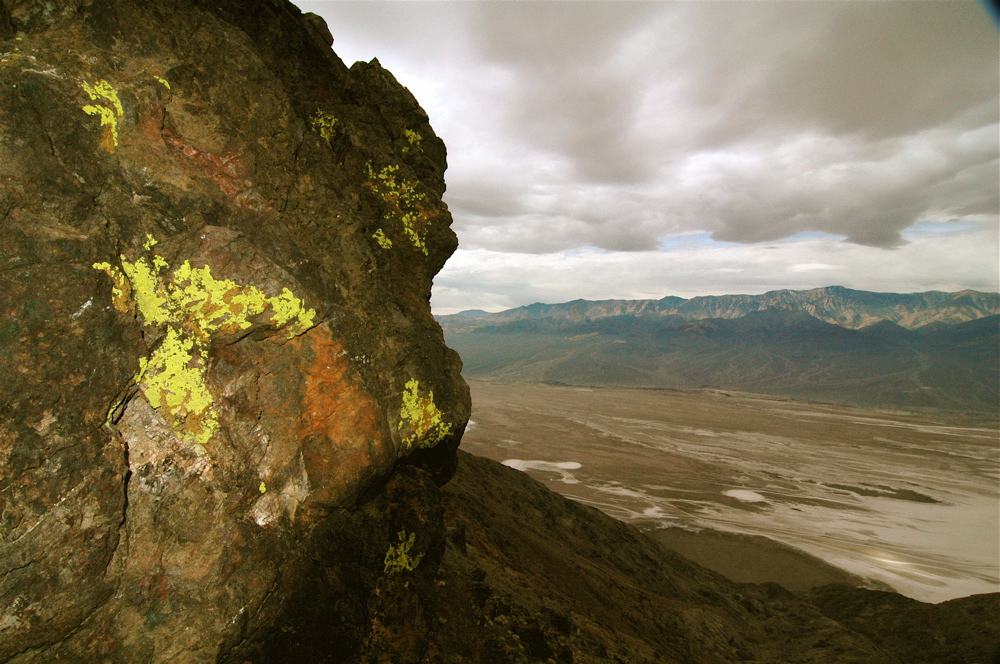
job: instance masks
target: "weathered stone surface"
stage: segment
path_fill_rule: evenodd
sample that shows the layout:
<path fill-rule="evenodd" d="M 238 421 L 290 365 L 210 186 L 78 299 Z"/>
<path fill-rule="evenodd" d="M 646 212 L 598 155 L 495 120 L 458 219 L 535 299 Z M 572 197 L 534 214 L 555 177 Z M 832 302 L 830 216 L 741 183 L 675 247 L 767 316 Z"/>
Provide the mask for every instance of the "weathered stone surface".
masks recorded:
<path fill-rule="evenodd" d="M 457 356 L 447 349 L 429 310 L 430 281 L 457 245 L 442 196 L 446 151 L 411 94 L 375 62 L 345 68 L 319 25 L 282 0 L 62 1 L 0 1 L 0 499 L 0 662 L 213 662 L 281 616 L 304 568 L 298 556 L 335 515 L 354 511 L 360 497 L 385 481 L 401 463 L 419 467 L 425 480 L 446 481 L 470 407 Z"/>

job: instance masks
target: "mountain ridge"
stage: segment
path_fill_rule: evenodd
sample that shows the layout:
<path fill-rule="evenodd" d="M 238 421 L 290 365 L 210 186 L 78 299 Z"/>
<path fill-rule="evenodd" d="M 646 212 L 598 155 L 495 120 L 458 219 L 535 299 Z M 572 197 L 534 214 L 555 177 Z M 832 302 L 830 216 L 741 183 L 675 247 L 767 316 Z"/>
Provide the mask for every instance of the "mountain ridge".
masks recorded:
<path fill-rule="evenodd" d="M 956 293 L 886 294 L 827 287 L 810 291 L 777 291 L 761 296 L 727 296 L 696 298 L 656 309 L 649 301 L 576 301 L 559 305 L 534 305 L 474 318 L 438 317 L 449 345 L 461 354 L 466 378 L 511 381 L 548 382 L 585 386 L 692 389 L 711 388 L 871 407 L 980 413 L 995 419 L 1000 401 L 1000 316 L 1000 296 L 967 290 Z"/>
<path fill-rule="evenodd" d="M 555 304 L 536 303 L 495 313 L 471 310 L 436 317 L 444 329 L 459 330 L 518 320 L 550 318 L 580 321 L 627 315 L 652 318 L 674 316 L 690 320 L 717 318 L 739 318 L 753 312 L 771 309 L 796 309 L 805 311 L 820 320 L 850 329 L 861 329 L 885 319 L 907 329 L 916 329 L 932 323 L 960 323 L 1000 313 L 1000 293 L 984 292 L 967 289 L 953 292 L 933 291 L 914 293 L 887 293 L 849 289 L 839 285 L 806 290 L 779 289 L 758 295 L 738 294 L 696 297 L 688 299 L 672 296 L 657 299 L 625 300 L 614 299 L 593 301 L 581 299 Z"/>

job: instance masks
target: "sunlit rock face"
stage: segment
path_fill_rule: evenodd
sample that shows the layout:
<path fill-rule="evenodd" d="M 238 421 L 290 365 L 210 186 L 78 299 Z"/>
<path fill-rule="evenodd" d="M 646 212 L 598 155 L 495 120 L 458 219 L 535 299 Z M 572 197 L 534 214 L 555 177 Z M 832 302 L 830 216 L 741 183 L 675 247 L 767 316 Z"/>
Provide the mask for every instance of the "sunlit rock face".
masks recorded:
<path fill-rule="evenodd" d="M 428 480 L 445 481 L 454 468 L 454 453 L 468 417 L 469 399 L 457 356 L 447 348 L 429 309 L 431 279 L 458 245 L 443 202 L 445 150 L 412 95 L 375 62 L 347 68 L 334 54 L 323 21 L 279 0 L 129 2 L 3 0 L 0 4 L 0 582 L 0 662 L 215 662 L 288 609 L 285 588 L 300 585 L 297 561 L 332 515 L 351 510 L 403 463 Z"/>

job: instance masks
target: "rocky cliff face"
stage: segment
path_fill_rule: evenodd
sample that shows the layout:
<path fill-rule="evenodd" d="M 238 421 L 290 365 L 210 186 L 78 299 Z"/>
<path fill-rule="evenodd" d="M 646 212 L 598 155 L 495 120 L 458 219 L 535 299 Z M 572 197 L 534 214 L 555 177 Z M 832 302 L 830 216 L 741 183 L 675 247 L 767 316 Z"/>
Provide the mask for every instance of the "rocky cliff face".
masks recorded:
<path fill-rule="evenodd" d="M 334 53 L 324 23 L 282 0 L 165 0 L 154 3 L 125 0 L 2 0 L 0 4 L 0 558 L 0 662 L 215 662 L 277 623 L 308 581 L 303 560 L 343 533 L 367 533 L 365 548 L 340 558 L 341 571 L 363 557 L 377 573 L 389 574 L 392 550 L 404 566 L 421 519 L 419 496 L 449 477 L 470 406 L 458 359 L 447 347 L 429 309 L 430 281 L 457 245 L 444 203 L 445 148 L 411 94 L 375 61 L 347 69 Z M 361 607 L 377 581 L 367 577 L 352 591 Z M 391 495 L 382 488 L 398 467 L 407 469 Z M 361 618 L 346 634 L 358 642 L 370 631 Z M 419 532 L 415 546 L 426 549 L 429 535 Z"/>

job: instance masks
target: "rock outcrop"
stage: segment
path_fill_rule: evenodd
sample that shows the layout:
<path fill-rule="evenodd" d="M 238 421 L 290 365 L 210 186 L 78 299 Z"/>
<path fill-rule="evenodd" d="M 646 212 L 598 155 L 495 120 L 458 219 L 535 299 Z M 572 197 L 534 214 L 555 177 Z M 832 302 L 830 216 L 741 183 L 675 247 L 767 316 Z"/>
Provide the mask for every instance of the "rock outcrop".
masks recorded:
<path fill-rule="evenodd" d="M 376 61 L 345 67 L 330 48 L 331 36 L 319 16 L 305 16 L 285 0 L 61 0 L 4 0 L 0 2 L 0 560 L 0 662 L 215 662 L 279 622 L 309 581 L 306 558 L 339 536 L 333 524 L 365 530 L 382 573 L 427 539 L 404 515 L 368 520 L 374 494 L 402 506 L 449 478 L 470 407 L 457 355 L 447 349 L 429 308 L 431 280 L 457 245 L 443 201 L 445 149 L 415 99 Z M 351 633 L 361 640 L 370 630 L 363 624 Z"/>

